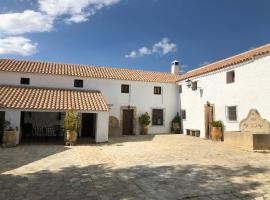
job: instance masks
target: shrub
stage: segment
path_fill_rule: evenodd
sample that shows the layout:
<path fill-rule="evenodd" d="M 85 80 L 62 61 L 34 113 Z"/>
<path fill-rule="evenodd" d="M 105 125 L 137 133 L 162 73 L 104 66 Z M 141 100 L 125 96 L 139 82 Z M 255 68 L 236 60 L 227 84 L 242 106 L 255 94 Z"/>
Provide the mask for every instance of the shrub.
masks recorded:
<path fill-rule="evenodd" d="M 80 129 L 81 125 L 81 120 L 79 114 L 74 111 L 74 109 L 70 109 L 66 111 L 66 113 L 64 121 L 64 128 L 65 130 L 74 131 L 78 131 Z"/>
<path fill-rule="evenodd" d="M 146 112 L 140 116 L 139 119 L 139 123 L 142 125 L 146 125 L 146 126 L 150 124 L 151 123 L 149 114 Z"/>
<path fill-rule="evenodd" d="M 220 120 L 211 122 L 209 123 L 214 127 L 223 127 L 223 122 Z"/>

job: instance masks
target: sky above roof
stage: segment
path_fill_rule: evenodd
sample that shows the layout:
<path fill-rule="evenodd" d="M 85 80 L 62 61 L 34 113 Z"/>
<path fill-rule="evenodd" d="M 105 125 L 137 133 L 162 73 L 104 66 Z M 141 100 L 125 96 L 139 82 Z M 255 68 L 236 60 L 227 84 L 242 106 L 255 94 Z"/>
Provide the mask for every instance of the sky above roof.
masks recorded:
<path fill-rule="evenodd" d="M 269 24 L 270 14 L 269 10 L 270 4 L 269 0 L 185 0 L 72 0 L 0 0 L 0 58 L 14 58 L 28 60 L 36 60 L 104 66 L 161 71 L 169 71 L 171 60 L 180 60 L 183 72 L 197 67 L 259 46 L 270 42 L 270 28 Z"/>

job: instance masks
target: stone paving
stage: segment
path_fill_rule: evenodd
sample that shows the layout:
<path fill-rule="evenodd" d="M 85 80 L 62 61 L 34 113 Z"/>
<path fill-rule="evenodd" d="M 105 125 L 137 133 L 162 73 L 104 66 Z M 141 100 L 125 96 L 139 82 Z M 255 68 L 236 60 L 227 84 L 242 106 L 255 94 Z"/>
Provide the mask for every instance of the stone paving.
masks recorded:
<path fill-rule="evenodd" d="M 4 149 L 0 147 L 0 199 L 7 200 L 27 199 L 31 200 L 60 199 L 88 199 L 92 200 L 144 199 L 156 200 L 185 199 L 260 199 L 270 200 L 270 153 L 251 152 L 231 147 L 222 143 L 181 135 L 148 135 L 146 136 L 132 136 L 112 138 L 109 143 L 105 144 L 66 147 L 59 145 L 20 145 L 15 148 Z"/>

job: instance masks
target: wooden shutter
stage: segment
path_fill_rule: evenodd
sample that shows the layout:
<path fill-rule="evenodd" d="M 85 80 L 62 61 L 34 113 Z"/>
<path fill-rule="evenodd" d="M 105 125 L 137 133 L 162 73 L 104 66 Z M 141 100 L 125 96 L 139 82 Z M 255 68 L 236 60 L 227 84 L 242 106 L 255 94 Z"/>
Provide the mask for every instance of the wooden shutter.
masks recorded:
<path fill-rule="evenodd" d="M 235 72 L 234 71 L 230 71 L 226 73 L 226 78 L 227 76 L 226 80 L 227 78 L 227 84 L 230 83 L 236 82 L 235 81 Z"/>
<path fill-rule="evenodd" d="M 193 81 L 195 82 L 192 82 L 192 90 L 197 90 L 197 81 Z"/>

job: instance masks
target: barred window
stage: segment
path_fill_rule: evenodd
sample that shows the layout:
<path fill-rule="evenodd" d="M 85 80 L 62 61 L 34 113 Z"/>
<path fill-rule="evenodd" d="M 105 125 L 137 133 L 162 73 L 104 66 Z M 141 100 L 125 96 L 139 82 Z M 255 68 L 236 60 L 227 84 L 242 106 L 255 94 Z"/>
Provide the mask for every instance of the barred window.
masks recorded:
<path fill-rule="evenodd" d="M 129 93 L 129 85 L 125 84 L 122 84 L 121 87 L 121 93 Z"/>
<path fill-rule="evenodd" d="M 237 106 L 228 106 L 227 109 L 227 117 L 228 121 L 237 121 Z"/>
<path fill-rule="evenodd" d="M 152 109 L 152 125 L 161 125 L 162 127 L 163 123 L 163 109 Z"/>
<path fill-rule="evenodd" d="M 161 93 L 161 87 L 159 87 L 155 86 L 154 89 L 154 94 L 160 95 Z"/>

